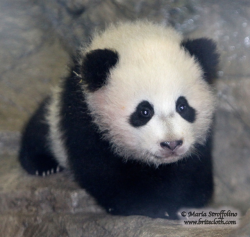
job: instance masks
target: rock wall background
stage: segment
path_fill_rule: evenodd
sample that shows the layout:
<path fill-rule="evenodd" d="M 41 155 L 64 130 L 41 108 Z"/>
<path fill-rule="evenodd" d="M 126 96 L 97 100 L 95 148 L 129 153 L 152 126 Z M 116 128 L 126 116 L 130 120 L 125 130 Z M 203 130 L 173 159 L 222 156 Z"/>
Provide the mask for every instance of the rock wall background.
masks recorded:
<path fill-rule="evenodd" d="M 68 230 L 75 225 L 84 229 L 81 224 L 84 219 L 88 230 L 95 230 L 99 224 L 106 227 L 106 236 L 111 233 L 117 233 L 107 226 L 125 222 L 120 228 L 127 228 L 135 234 L 135 226 L 129 226 L 130 220 L 121 218 L 117 221 L 110 217 L 106 217 L 107 223 L 100 221 L 103 217 L 96 214 L 93 218 L 75 216 L 76 213 L 101 213 L 89 195 L 68 180 L 68 174 L 62 174 L 44 179 L 34 179 L 26 175 L 20 168 L 16 160 L 20 132 L 24 123 L 34 110 L 37 104 L 50 91 L 50 87 L 56 84 L 60 78 L 66 74 L 70 55 L 75 53 L 76 48 L 84 42 L 88 42 L 91 33 L 96 29 L 102 29 L 109 23 L 121 20 L 148 19 L 174 27 L 186 36 L 193 37 L 201 37 L 206 36 L 212 38 L 217 42 L 221 60 L 217 83 L 218 109 L 216 115 L 214 151 L 215 187 L 216 190 L 212 206 L 233 206 L 241 211 L 243 216 L 250 206 L 250 64 L 250 0 L 237 1 L 193 0 L 158 0 L 154 1 L 142 0 L 47 0 L 43 1 L 31 0 L 0 0 L 0 168 L 0 213 L 5 236 L 46 236 L 41 233 L 46 233 L 50 236 L 57 236 L 55 229 L 63 226 Z M 153 221 L 147 218 L 135 219 L 131 218 L 131 222 L 136 223 L 143 229 L 140 236 L 150 236 L 150 233 L 157 233 L 155 226 L 162 225 L 173 226 L 166 229 L 170 237 L 169 229 L 177 224 Z M 244 221 L 244 231 L 250 231 L 249 221 Z M 40 227 L 47 231 L 35 232 L 37 223 L 41 223 Z M 56 221 L 50 223 L 50 219 L 45 216 L 49 214 L 54 215 Z M 143 223 L 151 223 L 149 228 L 146 232 Z M 78 236 L 66 231 L 64 236 Z M 230 232 L 226 229 L 221 235 L 225 236 Z M 72 221 L 66 227 L 69 216 Z M 15 222 L 16 229 L 12 227 Z M 99 234 L 92 232 L 93 236 Z M 245 220 L 250 220 L 248 215 Z"/>

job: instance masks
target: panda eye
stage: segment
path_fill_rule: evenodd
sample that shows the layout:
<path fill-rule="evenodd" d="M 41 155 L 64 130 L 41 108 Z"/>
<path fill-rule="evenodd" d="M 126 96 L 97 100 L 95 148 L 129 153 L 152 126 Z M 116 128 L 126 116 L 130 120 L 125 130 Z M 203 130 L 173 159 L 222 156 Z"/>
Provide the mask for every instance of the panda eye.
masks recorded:
<path fill-rule="evenodd" d="M 196 117 L 196 110 L 192 107 L 189 104 L 187 100 L 184 96 L 181 96 L 177 99 L 176 104 L 176 111 L 182 118 L 191 123 L 193 123 L 195 121 Z"/>
<path fill-rule="evenodd" d="M 129 123 L 134 127 L 140 127 L 146 125 L 151 119 L 154 115 L 154 109 L 152 104 L 147 101 L 141 101 L 137 106 L 134 112 L 130 115 L 129 119 Z"/>
<path fill-rule="evenodd" d="M 146 109 L 141 110 L 140 113 L 142 116 L 146 118 L 151 117 L 151 111 L 150 110 L 146 108 Z"/>
<path fill-rule="evenodd" d="M 187 108 L 188 107 L 184 104 L 181 104 L 177 106 L 177 109 L 179 113 L 183 113 Z"/>

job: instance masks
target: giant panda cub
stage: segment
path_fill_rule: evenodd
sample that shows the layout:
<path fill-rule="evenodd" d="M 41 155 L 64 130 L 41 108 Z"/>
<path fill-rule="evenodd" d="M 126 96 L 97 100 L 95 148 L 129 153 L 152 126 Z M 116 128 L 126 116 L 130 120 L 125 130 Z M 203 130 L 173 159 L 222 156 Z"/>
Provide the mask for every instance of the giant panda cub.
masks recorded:
<path fill-rule="evenodd" d="M 43 102 L 27 124 L 23 133 L 19 158 L 22 167 L 30 174 L 44 176 L 60 171 L 66 168 L 70 170 L 75 180 L 82 188 L 86 189 L 107 212 L 116 215 L 144 215 L 152 217 L 175 218 L 178 210 L 184 207 L 202 207 L 210 200 L 213 190 L 211 151 L 211 122 L 213 117 L 215 97 L 212 92 L 211 84 L 216 72 L 218 57 L 215 44 L 210 40 L 205 38 L 185 40 L 173 29 L 145 21 L 138 21 L 133 23 L 120 23 L 109 27 L 102 32 L 94 35 L 90 44 L 82 49 L 69 74 L 54 91 L 52 95 Z"/>

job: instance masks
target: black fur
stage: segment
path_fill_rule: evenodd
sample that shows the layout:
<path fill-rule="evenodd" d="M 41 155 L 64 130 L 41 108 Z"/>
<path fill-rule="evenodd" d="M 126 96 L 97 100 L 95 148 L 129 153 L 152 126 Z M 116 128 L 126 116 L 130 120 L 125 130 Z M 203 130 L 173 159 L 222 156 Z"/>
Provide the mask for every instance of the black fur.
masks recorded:
<path fill-rule="evenodd" d="M 219 54 L 218 54 L 216 49 L 216 45 L 212 40 L 205 38 L 198 38 L 200 39 L 188 40 L 182 42 L 182 46 L 189 52 L 191 56 L 193 56 L 197 59 L 201 66 L 204 73 L 204 79 L 210 84 L 212 84 L 213 80 L 216 76 L 218 63 L 219 63 Z"/>
<path fill-rule="evenodd" d="M 47 112 L 46 107 L 50 99 L 48 98 L 43 101 L 38 109 L 31 118 L 27 124 L 24 130 L 21 141 L 21 147 L 19 153 L 19 159 L 21 164 L 26 171 L 31 174 L 44 175 L 51 174 L 52 171 L 54 173 L 62 170 L 58 163 L 54 158 L 50 151 L 48 141 L 48 130 L 49 128 L 47 122 L 46 124 L 45 116 Z"/>
<path fill-rule="evenodd" d="M 148 123 L 153 116 L 154 114 L 154 110 L 152 105 L 147 101 L 141 101 L 136 108 L 136 110 L 131 115 L 129 121 L 130 124 L 135 127 L 139 127 L 144 125 Z"/>
<path fill-rule="evenodd" d="M 180 115 L 183 118 L 189 122 L 192 123 L 195 121 L 196 117 L 196 110 L 189 105 L 188 102 L 185 97 L 181 96 L 177 99 L 176 104 L 176 110 Z"/>
<path fill-rule="evenodd" d="M 118 53 L 108 49 L 97 49 L 87 53 L 83 61 L 82 67 L 82 71 L 81 73 L 87 85 L 88 90 L 92 92 L 93 92 L 97 90 L 102 87 L 105 83 L 108 75 L 111 68 L 115 66 L 118 61 L 119 57 L 118 58 Z"/>

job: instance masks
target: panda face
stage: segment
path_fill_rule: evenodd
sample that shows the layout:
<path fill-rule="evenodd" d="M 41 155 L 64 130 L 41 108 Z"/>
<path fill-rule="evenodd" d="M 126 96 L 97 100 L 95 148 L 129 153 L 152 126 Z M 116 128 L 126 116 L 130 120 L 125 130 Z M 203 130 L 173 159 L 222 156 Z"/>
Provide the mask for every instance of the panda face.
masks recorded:
<path fill-rule="evenodd" d="M 188 149 L 187 142 L 184 143 L 184 135 L 177 135 L 177 132 L 173 133 L 174 124 L 171 124 L 171 119 L 175 124 L 175 114 L 178 114 L 176 120 L 180 117 L 185 120 L 189 123 L 194 123 L 195 121 L 196 113 L 195 109 L 191 107 L 185 97 L 181 96 L 175 101 L 175 111 L 168 116 L 157 118 L 158 113 L 155 114 L 153 104 L 148 101 L 143 101 L 138 104 L 134 112 L 130 115 L 129 120 L 130 125 L 136 128 L 143 130 L 143 129 L 142 127 L 150 123 L 150 120 L 155 120 L 157 121 L 155 125 L 152 126 L 152 130 L 149 136 L 153 136 L 156 132 L 157 127 L 166 133 L 159 136 L 162 139 L 158 139 L 158 148 L 156 147 L 149 153 L 152 158 L 153 156 L 153 162 L 158 164 L 158 162 L 163 163 L 170 163 L 179 159 L 184 155 L 187 155 Z M 144 129 L 149 131 L 150 125 Z M 159 115 L 163 112 L 159 111 Z M 181 125 L 181 121 L 179 121 L 180 126 Z M 188 136 L 186 134 L 186 139 Z M 185 128 L 185 125 L 182 127 Z M 147 145 L 150 147 L 150 144 Z M 152 121 L 153 125 L 154 121 Z M 141 147 L 144 145 L 140 145 Z M 156 116 L 156 118 L 153 117 Z"/>
<path fill-rule="evenodd" d="M 195 151 L 195 144 L 204 142 L 209 129 L 214 109 L 214 97 L 208 84 L 204 79 L 204 72 L 206 68 L 184 48 L 181 45 L 181 41 L 178 35 L 171 29 L 166 30 L 166 36 L 163 28 L 156 30 L 153 25 L 140 26 L 139 29 L 136 25 L 129 28 L 129 31 L 134 31 L 137 37 L 131 39 L 131 32 L 123 32 L 118 28 L 113 28 L 104 34 L 97 37 L 87 51 L 89 55 L 94 50 L 95 54 L 98 46 L 102 46 L 102 62 L 105 66 L 100 73 L 97 69 L 87 74 L 83 71 L 83 77 L 85 81 L 84 93 L 93 119 L 106 139 L 111 143 L 114 152 L 126 159 L 135 159 L 156 165 L 175 162 Z M 97 83 L 90 77 L 95 77 L 96 72 L 100 78 Z M 154 29 L 148 31 L 148 27 L 153 27 Z M 106 57 L 104 52 L 110 51 Z M 94 57 L 87 57 L 94 61 Z M 87 60 L 82 63 L 86 64 Z M 151 33 L 155 31 L 155 35 Z"/>

